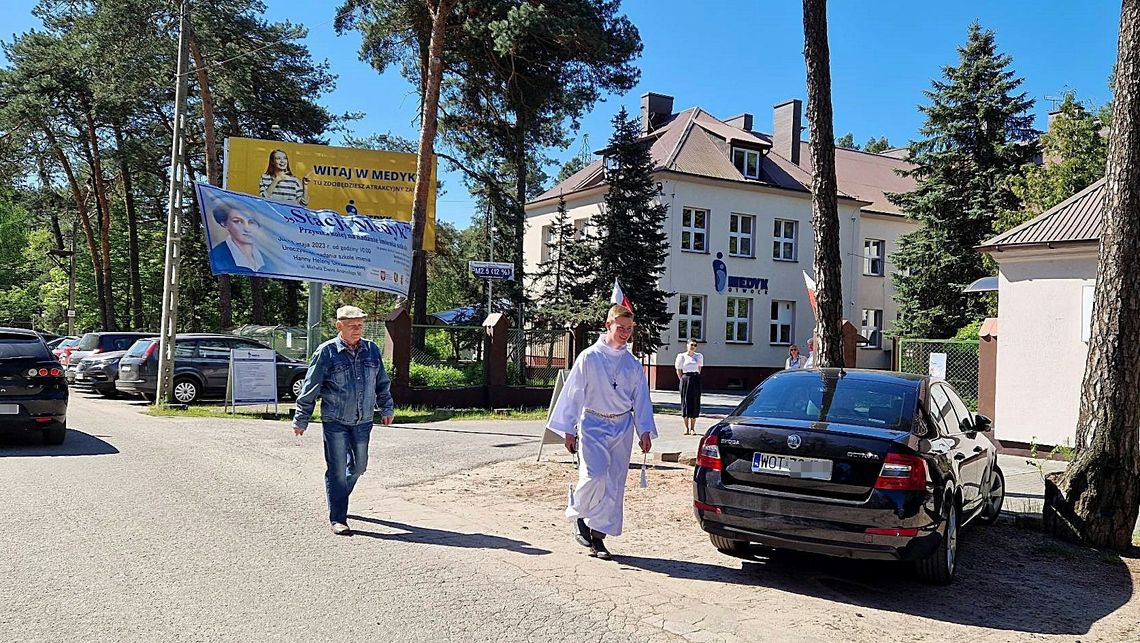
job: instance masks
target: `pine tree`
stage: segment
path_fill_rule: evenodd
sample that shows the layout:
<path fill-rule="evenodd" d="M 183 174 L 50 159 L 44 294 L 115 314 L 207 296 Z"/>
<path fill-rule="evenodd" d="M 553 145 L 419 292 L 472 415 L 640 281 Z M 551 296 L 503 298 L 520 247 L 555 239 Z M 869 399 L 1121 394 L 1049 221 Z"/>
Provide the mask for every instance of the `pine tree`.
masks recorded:
<path fill-rule="evenodd" d="M 668 311 L 667 298 L 672 294 L 661 290 L 659 284 L 668 254 L 668 240 L 664 229 L 667 207 L 659 202 L 648 145 L 640 139 L 640 125 L 623 107 L 612 120 L 614 131 L 606 151 L 606 160 L 608 191 L 604 199 L 604 205 L 595 220 L 597 235 L 597 270 L 593 273 L 595 298 L 608 301 L 616 277 L 633 306 L 637 323 L 634 339 L 634 350 L 640 357 L 652 353 L 661 345 L 661 333 L 671 324 L 672 314 Z"/>
<path fill-rule="evenodd" d="M 933 89 L 925 93 L 932 103 L 920 108 L 927 118 L 920 132 L 924 139 L 910 143 L 908 160 L 916 166 L 905 174 L 915 178 L 918 184 L 913 192 L 888 195 L 907 215 L 923 224 L 918 230 L 902 237 L 893 258 L 900 271 L 894 275 L 899 307 L 898 332 L 905 336 L 943 338 L 952 336 L 957 329 L 985 315 L 986 301 L 961 292 L 964 286 L 988 274 L 980 254 L 973 248 L 992 233 L 998 212 L 1018 208 L 1018 200 L 1008 183 L 1036 153 L 1035 136 L 1028 111 L 1034 103 L 1025 93 L 1014 93 L 1022 82 L 1010 68 L 1011 56 L 996 52 L 995 35 L 975 23 L 970 26 L 966 44 L 959 49 L 959 66 L 943 68 L 944 80 L 933 81 Z"/>
<path fill-rule="evenodd" d="M 591 239 L 575 239 L 575 227 L 569 216 L 564 199 L 560 194 L 555 220 L 551 221 L 549 237 L 545 242 L 548 259 L 538 264 L 534 277 L 538 289 L 537 302 L 539 307 L 536 317 L 541 324 L 548 327 L 566 328 L 580 322 L 597 319 L 598 307 L 583 306 L 574 296 L 589 297 L 585 290 L 593 285 L 584 282 L 590 266 L 584 259 L 590 255 Z"/>

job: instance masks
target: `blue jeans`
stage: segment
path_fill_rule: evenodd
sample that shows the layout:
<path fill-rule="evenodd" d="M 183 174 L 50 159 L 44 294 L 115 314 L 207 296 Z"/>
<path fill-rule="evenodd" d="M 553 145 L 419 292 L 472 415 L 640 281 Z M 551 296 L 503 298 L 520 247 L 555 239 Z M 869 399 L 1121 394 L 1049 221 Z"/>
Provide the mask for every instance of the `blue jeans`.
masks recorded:
<path fill-rule="evenodd" d="M 326 465 L 325 484 L 330 523 L 344 523 L 347 517 L 349 497 L 358 479 L 367 469 L 369 439 L 373 424 L 369 422 L 354 426 L 327 422 L 323 422 L 323 440 Z"/>

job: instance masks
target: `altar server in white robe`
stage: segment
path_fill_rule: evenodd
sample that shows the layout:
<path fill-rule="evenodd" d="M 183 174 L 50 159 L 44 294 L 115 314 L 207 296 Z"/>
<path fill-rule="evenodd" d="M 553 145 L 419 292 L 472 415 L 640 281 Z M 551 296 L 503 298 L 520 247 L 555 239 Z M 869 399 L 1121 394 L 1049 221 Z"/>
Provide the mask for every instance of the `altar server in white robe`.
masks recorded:
<path fill-rule="evenodd" d="M 595 344 L 584 350 L 575 362 L 552 412 L 548 425 L 550 430 L 564 437 L 566 448 L 572 453 L 580 449 L 579 481 L 570 494 L 565 516 L 575 522 L 575 537 L 579 544 L 590 548 L 591 555 L 603 560 L 611 557 L 604 543 L 604 537 L 621 535 L 623 520 L 623 500 L 635 431 L 642 451 L 648 453 L 653 439 L 657 437 L 649 391 L 643 367 L 627 348 L 634 326 L 633 312 L 616 304 L 609 311 L 605 325 L 606 331 Z"/>

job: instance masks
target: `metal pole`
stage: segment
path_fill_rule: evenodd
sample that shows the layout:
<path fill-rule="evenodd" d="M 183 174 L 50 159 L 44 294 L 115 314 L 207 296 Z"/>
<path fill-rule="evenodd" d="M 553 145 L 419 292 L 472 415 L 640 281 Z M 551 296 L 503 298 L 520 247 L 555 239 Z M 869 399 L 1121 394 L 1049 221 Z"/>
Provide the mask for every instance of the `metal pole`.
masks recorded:
<path fill-rule="evenodd" d="M 173 385 L 175 342 L 177 326 L 179 266 L 181 257 L 182 211 L 184 175 L 182 134 L 187 88 L 188 46 L 186 35 L 189 9 L 187 0 L 182 0 L 180 7 L 179 40 L 170 171 L 170 184 L 168 204 L 168 219 L 160 332 L 159 370 L 155 403 L 162 404 L 169 398 Z"/>
<path fill-rule="evenodd" d="M 311 357 L 313 353 L 321 342 L 320 326 L 322 318 L 323 282 L 309 281 L 309 293 L 307 315 L 307 331 L 306 340 L 307 358 Z"/>
<path fill-rule="evenodd" d="M 488 205 L 488 225 L 489 247 L 489 262 L 494 262 L 494 211 Z M 487 278 L 487 291 L 488 301 L 486 314 L 489 315 L 493 313 L 492 304 L 492 289 L 493 279 Z"/>

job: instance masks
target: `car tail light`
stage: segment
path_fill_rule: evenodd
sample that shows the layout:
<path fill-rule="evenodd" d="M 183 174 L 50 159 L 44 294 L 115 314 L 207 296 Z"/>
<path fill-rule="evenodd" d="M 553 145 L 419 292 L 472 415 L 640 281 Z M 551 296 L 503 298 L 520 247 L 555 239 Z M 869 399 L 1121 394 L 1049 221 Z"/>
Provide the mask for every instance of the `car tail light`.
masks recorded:
<path fill-rule="evenodd" d="M 717 433 L 712 433 L 702 438 L 699 444 L 697 460 L 697 466 L 704 467 L 712 470 L 719 471 L 723 470 L 723 465 L 719 451 L 719 437 Z"/>
<path fill-rule="evenodd" d="M 49 372 L 52 377 L 58 377 L 62 375 L 62 373 L 61 369 L 52 367 Z"/>
<path fill-rule="evenodd" d="M 46 368 L 40 368 L 37 372 L 38 376 L 45 377 L 49 375 L 49 370 Z"/>
<path fill-rule="evenodd" d="M 147 348 L 142 356 L 141 362 L 147 361 L 156 350 L 158 346 L 158 342 L 152 342 Z"/>
<path fill-rule="evenodd" d="M 926 469 L 925 462 L 921 457 L 894 453 L 887 453 L 882 469 L 874 485 L 875 489 L 912 491 L 926 489 Z"/>
<path fill-rule="evenodd" d="M 718 514 L 722 513 L 721 508 L 699 501 L 694 501 L 694 507 L 699 510 L 705 511 Z"/>
<path fill-rule="evenodd" d="M 869 535 L 879 535 L 901 537 L 912 537 L 916 536 L 918 532 L 917 528 L 866 528 L 865 533 Z"/>

